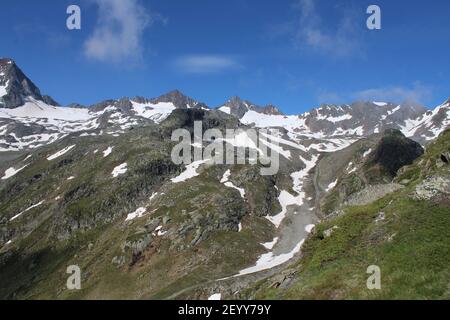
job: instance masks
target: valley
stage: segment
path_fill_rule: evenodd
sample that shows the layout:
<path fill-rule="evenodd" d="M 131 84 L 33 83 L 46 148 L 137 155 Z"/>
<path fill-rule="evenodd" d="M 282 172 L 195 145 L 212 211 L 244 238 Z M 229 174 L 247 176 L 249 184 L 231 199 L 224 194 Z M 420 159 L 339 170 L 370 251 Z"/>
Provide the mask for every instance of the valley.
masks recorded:
<path fill-rule="evenodd" d="M 44 96 L 11 59 L 0 59 L 0 83 L 4 88 L 0 103 L 0 299 L 206 299 L 219 296 L 223 299 L 283 299 L 448 298 L 449 192 L 449 151 L 450 100 L 432 110 L 414 104 L 362 101 L 346 105 L 322 105 L 301 115 L 284 115 L 276 106 L 258 106 L 235 96 L 219 107 L 210 107 L 175 90 L 156 98 L 137 97 L 103 101 L 90 106 L 72 105 L 61 107 L 50 96 Z M 174 130 L 182 130 L 190 138 L 187 151 L 201 154 L 211 141 L 194 139 L 210 130 L 264 130 L 271 142 L 264 143 L 278 162 L 277 171 L 270 175 L 260 174 L 268 167 L 260 163 L 212 163 L 206 159 L 194 159 L 191 164 L 175 163 L 171 156 L 178 141 L 172 139 Z M 224 135 L 218 141 L 225 150 L 243 148 L 250 154 L 258 154 L 257 146 L 266 141 L 260 137 L 229 138 Z M 367 266 L 380 265 L 387 291 L 373 292 L 365 287 Z M 67 266 L 80 266 L 82 290 L 66 289 Z M 196 132 L 196 121 L 201 123 L 201 132 Z"/>

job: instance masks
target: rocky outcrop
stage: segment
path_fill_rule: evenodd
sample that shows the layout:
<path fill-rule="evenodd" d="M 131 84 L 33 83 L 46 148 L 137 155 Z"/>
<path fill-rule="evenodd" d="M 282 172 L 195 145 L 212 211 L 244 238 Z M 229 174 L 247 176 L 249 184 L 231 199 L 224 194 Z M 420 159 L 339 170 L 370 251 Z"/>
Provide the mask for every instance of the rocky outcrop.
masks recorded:
<path fill-rule="evenodd" d="M 414 160 L 421 156 L 424 152 L 424 151 L 420 144 L 412 140 L 405 137 L 400 131 L 391 129 L 393 130 L 386 130 L 375 150 L 371 155 L 366 168 L 371 171 L 372 167 L 377 167 L 381 169 L 381 172 L 385 172 L 393 179 L 396 175 L 398 170 L 403 166 L 412 164 Z"/>
<path fill-rule="evenodd" d="M 448 197 L 450 194 L 450 178 L 446 176 L 432 176 L 427 178 L 415 188 L 414 198 L 421 200 L 430 200 L 440 196 L 444 196 Z"/>

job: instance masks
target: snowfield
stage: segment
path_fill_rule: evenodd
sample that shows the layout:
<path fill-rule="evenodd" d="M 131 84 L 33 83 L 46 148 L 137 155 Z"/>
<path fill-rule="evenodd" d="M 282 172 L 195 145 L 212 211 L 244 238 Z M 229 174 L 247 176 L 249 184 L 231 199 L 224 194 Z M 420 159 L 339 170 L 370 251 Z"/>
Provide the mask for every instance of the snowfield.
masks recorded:
<path fill-rule="evenodd" d="M 43 118 L 53 120 L 78 121 L 85 121 L 95 117 L 91 114 L 90 114 L 88 109 L 70 108 L 52 106 L 28 96 L 27 101 L 23 106 L 17 108 L 11 109 L 0 109 L 0 118 L 10 118 L 34 119 Z"/>

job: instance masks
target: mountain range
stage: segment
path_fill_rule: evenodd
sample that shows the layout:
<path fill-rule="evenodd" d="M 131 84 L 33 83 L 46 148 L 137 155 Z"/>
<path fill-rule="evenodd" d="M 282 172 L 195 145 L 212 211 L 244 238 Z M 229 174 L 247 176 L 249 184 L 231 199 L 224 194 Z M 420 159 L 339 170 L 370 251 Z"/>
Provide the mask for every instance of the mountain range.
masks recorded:
<path fill-rule="evenodd" d="M 274 105 L 260 106 L 235 96 L 221 106 L 211 107 L 176 90 L 155 98 L 136 97 L 107 100 L 88 106 L 75 103 L 63 107 L 49 96 L 44 95 L 11 59 L 0 59 L 0 281 L 0 299 L 132 299 L 279 298 L 442 298 L 448 296 L 448 215 L 450 187 L 449 150 L 450 100 L 431 110 L 417 104 L 361 101 L 343 105 L 325 104 L 299 115 L 285 115 Z M 278 145 L 267 144 L 268 148 L 280 155 L 280 169 L 274 176 L 260 176 L 258 164 L 215 165 L 204 161 L 179 166 L 171 161 L 171 133 L 180 127 L 192 131 L 194 120 L 202 121 L 204 130 L 211 128 L 265 128 L 270 130 Z M 393 272 L 386 284 L 389 290 L 378 293 L 366 291 L 364 277 L 366 268 L 376 262 Z M 82 271 L 82 289 L 74 291 L 65 288 L 66 268 L 76 264 Z M 232 146 L 255 147 L 250 138 L 223 142 Z M 396 276 L 393 271 L 403 261 L 420 264 L 420 268 L 401 267 L 404 273 Z M 341 267 L 347 277 L 327 282 L 338 274 Z M 407 285 L 406 280 L 413 276 L 423 280 Z M 421 237 L 430 241 L 425 248 L 420 242 Z M 410 242 L 413 253 L 406 247 Z"/>

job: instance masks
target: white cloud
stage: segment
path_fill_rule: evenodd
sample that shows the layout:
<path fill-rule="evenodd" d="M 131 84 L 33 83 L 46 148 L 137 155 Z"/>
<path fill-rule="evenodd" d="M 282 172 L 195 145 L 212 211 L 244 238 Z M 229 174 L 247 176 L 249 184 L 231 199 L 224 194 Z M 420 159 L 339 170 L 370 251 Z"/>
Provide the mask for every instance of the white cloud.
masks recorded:
<path fill-rule="evenodd" d="M 426 104 L 432 96 L 432 87 L 423 84 L 419 82 L 414 82 L 411 87 L 401 86 L 391 86 L 375 88 L 371 88 L 354 93 L 353 96 L 356 99 L 372 101 L 377 101 L 398 102 L 396 103 L 405 102 L 414 102 L 419 103 Z"/>
<path fill-rule="evenodd" d="M 357 22 L 352 11 L 346 10 L 343 15 L 337 26 L 332 29 L 328 29 L 324 27 L 322 20 L 316 9 L 316 0 L 298 0 L 295 7 L 300 12 L 295 38 L 295 42 L 297 46 L 302 47 L 306 44 L 311 48 L 319 52 L 336 57 L 348 56 L 352 54 L 356 51 L 360 51 L 360 45 Z"/>
<path fill-rule="evenodd" d="M 143 47 L 142 40 L 142 36 L 145 29 L 149 26 L 152 21 L 152 17 L 140 3 L 139 0 L 92 0 L 98 5 L 99 11 L 99 17 L 94 32 L 86 41 L 84 45 L 84 53 L 88 58 L 104 62 L 117 63 L 125 61 L 135 62 L 142 58 Z"/>
<path fill-rule="evenodd" d="M 213 73 L 217 73 L 233 69 L 237 69 L 241 67 L 239 63 L 233 58 L 221 55 L 189 55 L 178 58 L 174 61 L 174 66 L 177 71 L 181 71 L 187 73 L 202 74 Z"/>

